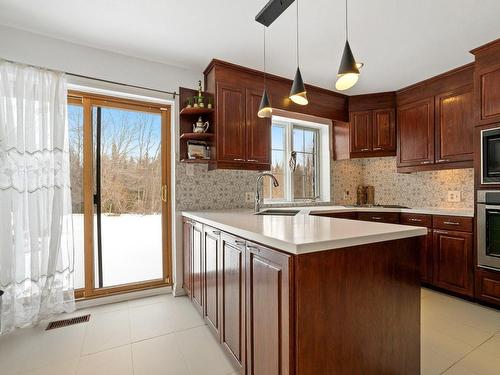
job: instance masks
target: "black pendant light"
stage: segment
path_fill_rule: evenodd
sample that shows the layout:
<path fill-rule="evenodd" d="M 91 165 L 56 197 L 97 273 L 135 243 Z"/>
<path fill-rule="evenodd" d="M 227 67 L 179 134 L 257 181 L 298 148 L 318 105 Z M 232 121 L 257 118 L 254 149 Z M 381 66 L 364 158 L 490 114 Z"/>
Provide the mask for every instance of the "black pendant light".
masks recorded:
<path fill-rule="evenodd" d="M 296 0 L 296 41 L 297 65 L 297 69 L 291 89 L 289 97 L 294 103 L 301 105 L 307 105 L 308 103 L 307 94 L 303 80 L 301 74 L 299 66 L 299 2 L 300 1 Z"/>
<path fill-rule="evenodd" d="M 272 109 L 269 98 L 267 93 L 266 80 L 266 26 L 264 26 L 264 51 L 263 55 L 264 59 L 264 89 L 261 100 L 258 112 L 257 114 L 259 118 L 271 118 L 272 116 Z"/>
<path fill-rule="evenodd" d="M 349 44 L 348 39 L 348 15 L 347 0 L 345 2 L 345 17 L 346 37 L 346 41 L 339 68 L 337 76 L 337 80 L 335 86 L 336 89 L 341 91 L 346 90 L 354 86 L 357 82 L 360 74 L 359 69 L 364 65 L 361 63 L 356 63 L 356 62 Z"/>

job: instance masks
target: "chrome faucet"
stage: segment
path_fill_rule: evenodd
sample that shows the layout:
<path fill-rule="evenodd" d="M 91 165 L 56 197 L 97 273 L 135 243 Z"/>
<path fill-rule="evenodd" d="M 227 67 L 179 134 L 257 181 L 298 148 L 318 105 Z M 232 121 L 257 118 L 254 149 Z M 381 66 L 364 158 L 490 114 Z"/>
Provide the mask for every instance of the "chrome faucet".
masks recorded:
<path fill-rule="evenodd" d="M 262 172 L 258 177 L 256 182 L 256 186 L 255 203 L 254 208 L 255 212 L 260 212 L 261 200 L 262 181 L 264 177 L 265 176 L 269 176 L 272 180 L 272 182 L 274 187 L 278 187 L 279 186 L 279 182 L 278 181 L 274 175 L 268 172 Z"/>

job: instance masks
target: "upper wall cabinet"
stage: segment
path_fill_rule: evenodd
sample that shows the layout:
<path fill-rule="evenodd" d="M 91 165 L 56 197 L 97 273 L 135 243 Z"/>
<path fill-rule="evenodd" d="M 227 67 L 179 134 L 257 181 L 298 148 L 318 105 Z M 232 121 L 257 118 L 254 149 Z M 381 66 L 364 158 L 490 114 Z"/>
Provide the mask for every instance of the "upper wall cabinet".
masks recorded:
<path fill-rule="evenodd" d="M 246 68 L 219 60 L 213 60 L 205 70 L 205 90 L 215 96 L 215 124 L 213 124 L 214 139 L 209 168 L 214 169 L 269 170 L 271 162 L 271 119 L 261 119 L 257 115 L 264 86 L 264 76 L 262 72 Z M 288 99 L 289 92 L 292 81 L 278 76 L 266 75 L 267 89 L 273 109 L 283 110 L 335 120 L 347 121 L 347 96 L 335 92 L 307 85 L 308 95 L 310 104 L 306 106 L 299 106 Z"/>
<path fill-rule="evenodd" d="M 473 142 L 470 141 L 473 137 L 473 95 L 472 84 L 443 94 L 435 96 L 435 117 L 436 121 L 435 136 L 435 163 L 446 163 L 458 161 L 468 161 L 473 160 Z"/>
<path fill-rule="evenodd" d="M 349 132 L 339 131 L 345 126 L 340 122 L 334 123 L 334 127 L 335 159 L 358 158 L 384 156 L 392 156 L 396 155 L 396 127 L 395 112 L 396 98 L 393 92 L 353 96 L 349 98 Z M 348 146 L 348 150 L 343 149 Z"/>
<path fill-rule="evenodd" d="M 472 167 L 473 155 L 473 66 L 470 64 L 430 79 L 397 92 L 397 122 L 398 126 L 397 137 L 398 144 L 397 151 L 397 164 L 399 172 L 411 172 L 415 171 Z"/>
<path fill-rule="evenodd" d="M 432 98 L 428 98 L 413 103 L 409 103 L 398 107 L 398 156 L 397 163 L 398 167 L 411 166 L 427 165 L 434 162 L 434 102 Z"/>
<path fill-rule="evenodd" d="M 475 56 L 475 78 L 474 82 L 475 98 L 475 105 L 476 111 L 475 115 L 476 125 L 483 125 L 498 122 L 500 122 L 500 38 L 492 42 L 471 51 Z"/>

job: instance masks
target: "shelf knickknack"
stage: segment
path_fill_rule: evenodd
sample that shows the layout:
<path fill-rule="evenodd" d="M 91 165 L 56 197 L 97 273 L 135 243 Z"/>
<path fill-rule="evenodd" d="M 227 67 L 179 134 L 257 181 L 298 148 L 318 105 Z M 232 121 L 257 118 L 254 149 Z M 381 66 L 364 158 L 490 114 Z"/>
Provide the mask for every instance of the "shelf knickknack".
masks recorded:
<path fill-rule="evenodd" d="M 215 125 L 215 111 L 212 104 L 214 100 L 213 94 L 201 91 L 201 81 L 198 81 L 198 90 L 179 87 L 179 102 L 184 106 L 179 113 L 179 123 L 180 131 L 179 144 L 180 158 L 181 162 L 194 163 L 209 163 L 212 159 Z M 209 124 L 205 127 L 207 131 L 195 131 L 193 125 L 198 122 Z"/>

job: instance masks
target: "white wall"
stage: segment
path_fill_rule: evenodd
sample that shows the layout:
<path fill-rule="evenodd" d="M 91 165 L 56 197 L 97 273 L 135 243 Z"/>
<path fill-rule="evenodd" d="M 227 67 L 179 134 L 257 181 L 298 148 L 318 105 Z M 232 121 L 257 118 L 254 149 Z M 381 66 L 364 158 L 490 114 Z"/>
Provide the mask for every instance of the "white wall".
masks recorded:
<path fill-rule="evenodd" d="M 0 25 L 0 58 L 42 67 L 96 78 L 171 92 L 178 91 L 179 86 L 190 87 L 196 87 L 198 80 L 203 78 L 202 72 L 198 72 L 164 64 L 144 60 L 48 37 L 5 26 Z M 182 271 L 175 272 L 182 269 L 182 250 L 181 245 L 182 235 L 179 218 L 175 211 L 175 196 L 171 196 L 174 206 L 173 225 L 173 260 L 174 292 L 182 287 Z M 92 85 L 102 88 L 152 96 L 170 100 L 171 96 L 127 88 L 122 86 L 110 85 L 68 77 L 70 82 L 87 85 Z M 176 122 L 178 105 L 173 112 L 172 149 L 176 152 L 172 159 L 172 171 L 176 170 L 175 165 L 178 143 L 178 130 Z M 175 186 L 175 176 L 172 176 L 172 186 Z"/>
<path fill-rule="evenodd" d="M 178 91 L 178 86 L 194 87 L 202 77 L 202 73 L 168 65 L 135 58 L 107 51 L 80 45 L 0 25 L 0 57 L 18 62 L 41 66 L 46 68 L 129 84 L 167 91 Z"/>

